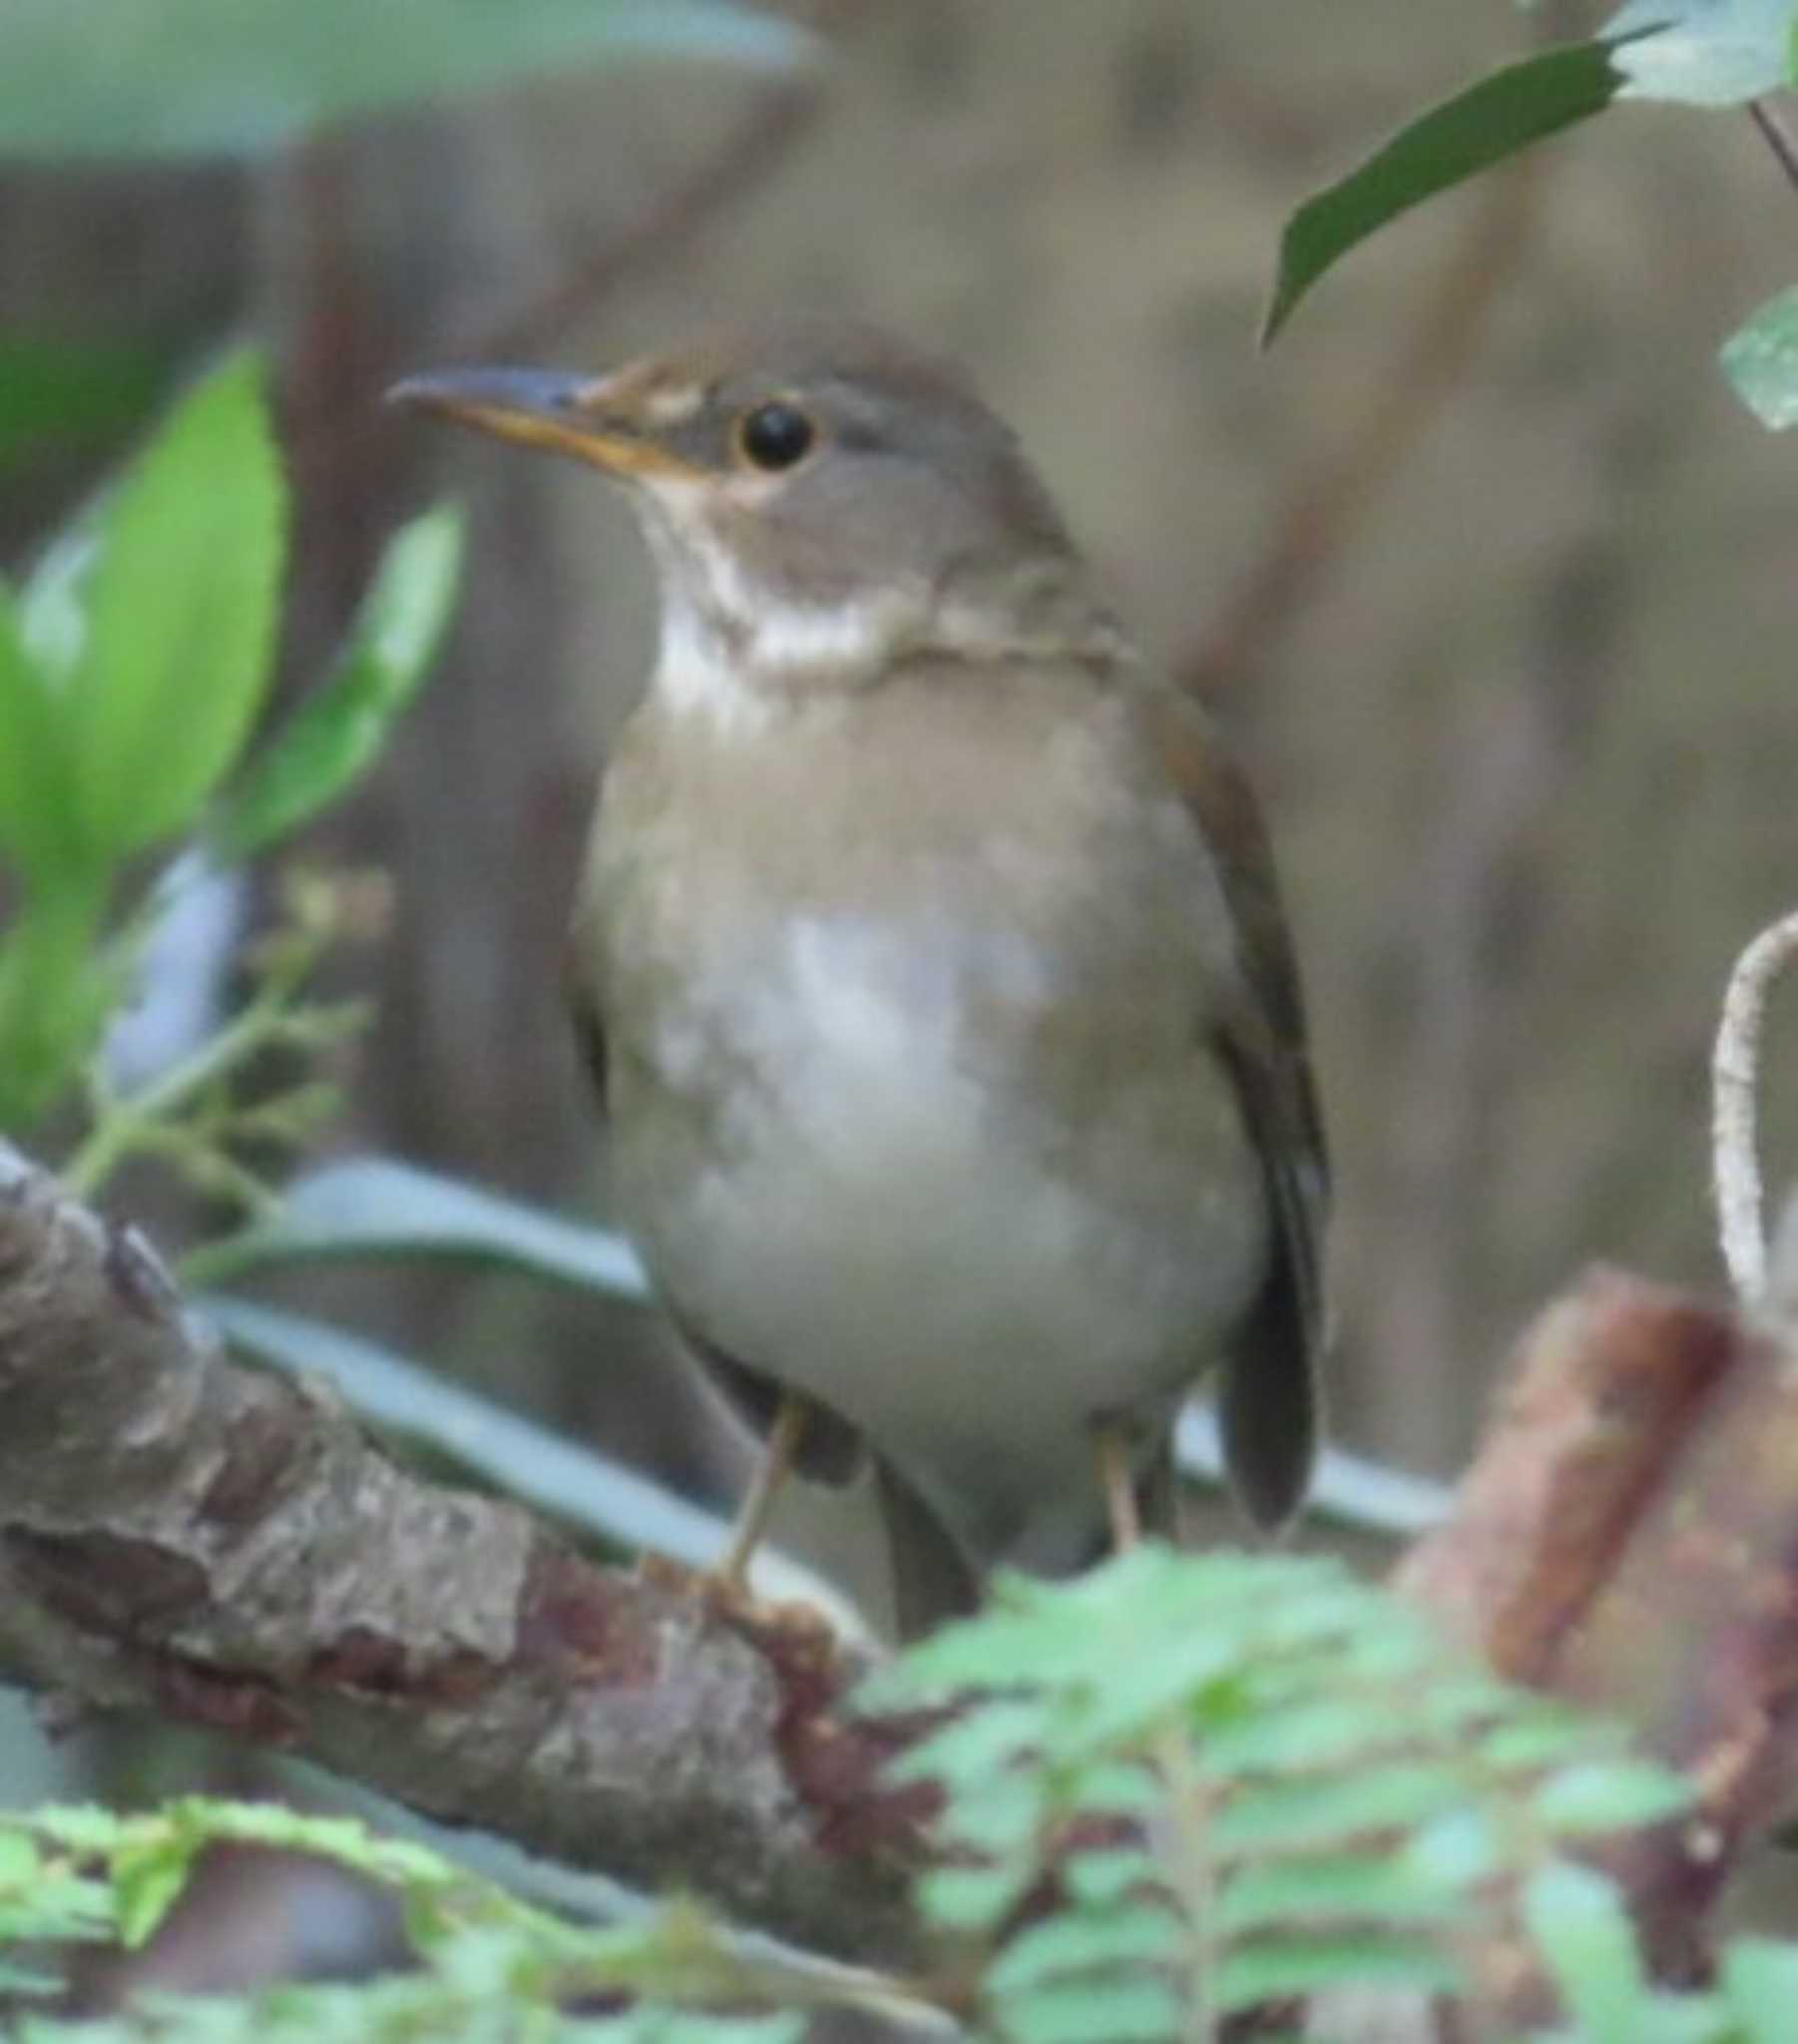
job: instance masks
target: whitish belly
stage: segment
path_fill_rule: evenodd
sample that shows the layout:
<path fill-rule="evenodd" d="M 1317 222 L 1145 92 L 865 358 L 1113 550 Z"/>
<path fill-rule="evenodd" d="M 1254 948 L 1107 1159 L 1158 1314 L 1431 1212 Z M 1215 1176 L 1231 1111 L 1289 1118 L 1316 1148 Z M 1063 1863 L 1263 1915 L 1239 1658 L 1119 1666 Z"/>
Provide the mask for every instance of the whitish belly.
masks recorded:
<path fill-rule="evenodd" d="M 1052 1547 L 1082 1543 L 1091 1529 L 1090 1424 L 1099 1415 L 1170 1404 L 1198 1374 L 1255 1289 L 1265 1250 L 1260 1180 L 1229 1089 L 1198 1048 L 1118 1073 L 1097 1114 L 1064 1115 L 1003 1048 L 1026 1037 L 998 1019 L 1054 997 L 1031 957 L 982 950 L 976 964 L 947 947 L 841 922 L 804 921 L 715 1003 L 701 984 L 647 1049 L 658 1082 L 619 1099 L 621 1193 L 649 1264 L 679 1312 L 728 1353 L 820 1397 L 864 1429 L 985 1555 L 1002 1552 L 1054 1566 Z M 695 1117 L 690 1106 L 721 1052 L 735 1079 L 723 1104 Z M 1058 1501 L 1074 1495 L 1078 1525 L 1053 1530 Z M 978 984 L 982 1027 L 974 1028 L 968 990 Z"/>

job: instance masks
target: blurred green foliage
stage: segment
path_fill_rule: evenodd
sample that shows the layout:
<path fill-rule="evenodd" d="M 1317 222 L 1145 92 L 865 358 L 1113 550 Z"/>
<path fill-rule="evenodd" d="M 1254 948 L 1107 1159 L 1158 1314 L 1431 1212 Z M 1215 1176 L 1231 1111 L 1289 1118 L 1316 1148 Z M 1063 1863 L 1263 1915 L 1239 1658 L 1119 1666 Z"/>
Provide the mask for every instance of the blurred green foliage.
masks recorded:
<path fill-rule="evenodd" d="M 1733 108 L 1798 83 L 1798 0 L 1625 0 L 1590 40 L 1545 51 L 1496 72 L 1412 121 L 1352 171 L 1303 203 L 1287 220 L 1262 338 L 1271 341 L 1312 286 L 1346 254 L 1399 215 L 1619 101 L 1652 100 L 1696 107 Z M 1785 292 L 1765 305 L 1723 346 L 1722 366 L 1740 396 L 1768 428 L 1781 429 L 1798 420 L 1798 352 L 1793 294 Z"/>
<path fill-rule="evenodd" d="M 0 333 L 0 479 L 47 455 L 107 446 L 148 418 L 170 375 L 169 352 L 140 342 L 106 339 L 90 341 Z"/>
<path fill-rule="evenodd" d="M 168 1147 L 170 1128 L 233 1067 L 276 1042 L 313 1047 L 337 1034 L 341 1018 L 304 1011 L 298 987 L 329 934 L 316 896 L 296 905 L 288 940 L 264 956 L 260 991 L 219 1042 L 198 1047 L 187 1069 L 158 1077 L 153 1103 L 110 1098 L 96 1056 L 108 1021 L 133 991 L 135 966 L 160 901 L 143 861 L 196 841 L 201 859 L 218 868 L 268 846 L 344 793 L 369 766 L 424 676 L 450 609 L 461 551 L 459 518 L 439 508 L 405 528 L 388 548 L 335 671 L 247 766 L 241 757 L 266 701 L 284 561 L 288 497 L 272 441 L 259 361 L 241 352 L 225 359 L 192 389 L 125 475 L 49 545 L 21 589 L 0 592 L 0 855 L 13 871 L 17 907 L 0 934 L 0 1130 L 24 1133 L 67 1104 L 84 1076 L 97 1100 L 96 1128 L 70 1175 L 87 1190 L 140 1139 Z M 232 1131 L 217 1122 L 188 1160 L 215 1158 Z"/>
<path fill-rule="evenodd" d="M 44 159 L 238 155 L 273 150 L 349 119 L 631 55 L 662 54 L 788 68 L 806 59 L 811 40 L 789 21 L 728 0 L 8 0 L 0 81 L 0 153 Z"/>
<path fill-rule="evenodd" d="M 51 1977 L 30 1952 L 102 1939 L 141 1945 L 165 1919 L 209 1846 L 249 1842 L 322 1856 L 402 1896 L 415 1968 L 353 1986 L 289 1984 L 240 1997 L 147 2003 L 100 2025 L 26 2020 L 15 2034 L 56 2044 L 175 2040 L 533 2038 L 575 2044 L 790 2044 L 806 2015 L 833 2009 L 1002 2044 L 1214 2044 L 1233 2015 L 1332 1989 L 1407 1987 L 1464 2004 L 1468 1952 L 1502 1936 L 1513 1973 L 1533 1960 L 1561 1996 L 1566 2023 L 1534 2033 L 1542 2044 L 1767 2044 L 1790 2037 L 1798 1945 L 1747 1939 L 1728 1947 L 1714 1988 L 1694 1994 L 1654 1988 L 1616 1886 L 1574 1856 L 1590 1841 L 1663 1821 L 1688 1807 L 1688 1785 L 1636 1757 L 1620 1729 L 1493 1680 L 1437 1638 L 1418 1612 L 1328 1561 L 1261 1555 L 1181 1556 L 1151 1544 L 1073 1584 L 1004 1583 L 988 1613 L 940 1632 L 865 1683 L 853 1708 L 930 1729 L 905 1749 L 895 1775 L 940 1790 L 936 1865 L 919 1877 L 918 1905 L 951 1934 L 956 1963 L 945 1976 L 888 1980 L 738 1937 L 684 1906 L 598 1931 L 529 1907 L 423 1846 L 274 1807 L 184 1798 L 142 1817 L 59 1807 L 0 1822 L 0 1958 L 21 2001 Z M 571 2012 L 601 1996 L 606 2015 Z"/>

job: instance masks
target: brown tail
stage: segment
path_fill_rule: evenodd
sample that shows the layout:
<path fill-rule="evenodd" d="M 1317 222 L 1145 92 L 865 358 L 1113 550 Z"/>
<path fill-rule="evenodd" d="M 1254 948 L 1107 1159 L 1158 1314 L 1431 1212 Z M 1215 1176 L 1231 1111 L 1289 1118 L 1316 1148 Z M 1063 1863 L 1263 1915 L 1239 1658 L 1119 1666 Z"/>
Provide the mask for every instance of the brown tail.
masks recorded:
<path fill-rule="evenodd" d="M 896 1636 L 900 1646 L 917 1639 L 950 1619 L 968 1616 L 979 1606 L 980 1586 L 977 1574 L 933 1511 L 883 1458 L 876 1463 L 877 1500 L 887 1541 L 892 1578 Z"/>

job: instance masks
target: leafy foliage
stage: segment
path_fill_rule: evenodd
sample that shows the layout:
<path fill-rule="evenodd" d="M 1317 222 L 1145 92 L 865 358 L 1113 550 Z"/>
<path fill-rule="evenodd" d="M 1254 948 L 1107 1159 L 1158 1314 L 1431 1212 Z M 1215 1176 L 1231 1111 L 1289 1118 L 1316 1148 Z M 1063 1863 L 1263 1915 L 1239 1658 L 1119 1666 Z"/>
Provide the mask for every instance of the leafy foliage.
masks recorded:
<path fill-rule="evenodd" d="M 1263 327 L 1263 340 L 1272 340 L 1310 286 L 1348 251 L 1402 213 L 1516 153 L 1525 146 L 1571 126 L 1607 106 L 1622 81 L 1609 46 L 1591 41 L 1546 51 L 1494 73 L 1405 127 L 1359 168 L 1304 203 L 1289 219 L 1281 239 L 1277 279 Z"/>
<path fill-rule="evenodd" d="M 947 1933 L 956 1963 L 940 1982 L 893 1983 L 742 1942 L 681 1906 L 635 1927 L 594 1930 L 532 1909 L 419 1845 L 381 1838 L 357 1823 L 257 1806 L 185 1799 L 144 1817 L 68 1808 L 0 1822 L 0 1960 L 14 1996 L 51 1978 L 43 1953 L 105 1937 L 137 1944 L 155 1932 L 210 1844 L 250 1842 L 321 1855 L 401 1895 L 419 1970 L 357 1986 L 288 1985 L 236 2000 L 158 2003 L 106 2025 L 28 2024 L 19 2034 L 61 2044 L 128 2040 L 540 2036 L 592 2044 L 788 2044 L 806 2011 L 845 2006 L 937 2028 L 951 2011 L 1002 2044 L 1152 2044 L 1165 2037 L 1215 2038 L 1230 2013 L 1353 1983 L 1460 1993 L 1459 1954 L 1495 1924 L 1519 1931 L 1565 2003 L 1567 2044 L 1764 2044 L 1787 2035 L 1798 1982 L 1798 1946 L 1749 1939 L 1728 1950 L 1713 1991 L 1678 1996 L 1650 1986 L 1627 1914 L 1611 1882 L 1571 1856 L 1587 1839 L 1661 1819 L 1686 1806 L 1685 1785 L 1634 1757 L 1621 1731 L 1494 1681 L 1436 1640 L 1421 1617 L 1329 1562 L 1227 1554 L 1191 1558 L 1148 1547 L 1070 1585 L 1006 1584 L 992 1612 L 927 1640 L 868 1684 L 860 1709 L 935 1716 L 897 1771 L 942 1789 L 941 1861 L 920 1879 L 919 1904 Z"/>
<path fill-rule="evenodd" d="M 1734 107 L 1778 90 L 1798 78 L 1798 0 L 1623 0 L 1594 39 L 1547 51 L 1502 69 L 1411 122 L 1363 164 L 1302 203 L 1286 223 L 1263 338 L 1275 336 L 1306 292 L 1347 253 L 1403 212 L 1609 106 L 1613 100 L 1657 100 L 1704 108 Z M 1798 348 L 1792 344 L 1793 308 L 1789 292 L 1763 306 L 1723 348 L 1723 365 L 1734 386 L 1764 424 L 1777 429 L 1798 421 Z"/>
<path fill-rule="evenodd" d="M 136 961 L 170 890 L 157 882 L 119 917 L 140 858 L 199 834 L 202 858 L 215 869 L 267 847 L 345 792 L 374 760 L 428 668 L 450 604 L 460 558 L 460 523 L 441 508 L 402 530 L 391 544 L 336 670 L 233 785 L 227 785 L 266 697 L 284 556 L 287 494 L 274 451 L 258 360 L 243 352 L 227 358 L 189 393 L 129 472 L 50 545 L 18 595 L 0 587 L 0 851 L 18 870 L 20 904 L 0 941 L 0 1128 L 18 1133 L 64 1104 L 86 1073 L 97 1124 L 71 1175 L 88 1192 L 132 1150 L 158 1149 L 209 1191 L 254 1202 L 258 1188 L 229 1155 L 238 1142 L 286 1143 L 317 1119 L 323 1097 L 302 1086 L 237 1118 L 227 1084 L 267 1049 L 328 1049 L 351 1023 L 346 1010 L 308 1007 L 300 985 L 334 933 L 327 889 L 295 892 L 286 931 L 265 948 L 246 1012 L 141 1097 L 117 1097 L 97 1054 L 107 1023 L 132 993 Z"/>
<path fill-rule="evenodd" d="M 1456 1949 L 1517 1881 L 1553 1864 L 1573 1839 L 1666 1816 L 1686 1800 L 1681 1784 L 1631 1758 L 1621 1732 L 1501 1686 L 1443 1649 L 1427 1625 L 1331 1562 L 1222 1554 L 1186 1558 L 1149 1546 L 1067 1588 L 1012 1582 L 989 1617 L 928 1640 L 873 1686 L 875 1701 L 907 1711 L 945 1706 L 1004 1673 L 1005 1689 L 957 1714 L 900 1763 L 905 1778 L 939 1781 L 949 1792 L 944 1828 L 959 1863 L 925 1878 L 921 1900 L 937 1920 L 996 1949 L 984 1982 L 991 2028 L 1026 2043 L 1079 2030 L 1077 2012 L 1128 1988 L 1147 2035 L 1174 2035 L 1268 2000 L 1372 1982 L 1445 1992 L 1457 1984 Z M 1020 1905 L 1053 1882 L 1063 1897 L 1056 1914 L 1016 1931 Z M 1177 1816 L 1130 1835 L 1158 1807 Z"/>
<path fill-rule="evenodd" d="M 6 65 L 0 76 L 0 152 L 46 159 L 236 154 L 274 149 L 331 123 L 631 54 L 660 53 L 787 67 L 807 54 L 808 41 L 795 26 L 728 0 L 310 0 L 298 8 L 266 0 L 9 0 Z"/>
<path fill-rule="evenodd" d="M 65 672 L 52 668 L 42 683 L 61 713 L 80 856 L 95 864 L 122 860 L 188 825 L 238 752 L 261 705 L 269 674 L 287 509 L 254 358 L 237 354 L 198 386 L 151 444 L 127 480 L 100 506 L 82 545 L 81 625 Z"/>
<path fill-rule="evenodd" d="M 209 823 L 209 839 L 226 859 L 247 858 L 300 827 L 349 788 L 378 758 L 394 723 L 424 681 L 448 621 L 461 568 L 463 529 L 460 516 L 441 506 L 406 527 L 391 541 L 331 677 L 306 697 L 280 734 L 222 802 Z"/>
<path fill-rule="evenodd" d="M 44 1948 L 108 1938 L 133 1947 L 145 1943 L 178 1901 L 204 1851 L 217 1844 L 261 1845 L 320 1857 L 397 1892 L 403 1903 L 418 1970 L 360 1986 L 284 1986 L 235 2001 L 158 1998 L 116 2022 L 66 2024 L 29 2020 L 10 2034 L 92 2044 L 115 2039 L 291 2040 L 413 2038 L 477 2040 L 521 2036 L 597 2044 L 796 2044 L 800 2026 L 794 2015 L 715 2015 L 719 2003 L 802 1998 L 816 1991 L 798 1970 L 744 1961 L 721 1935 L 692 1912 L 673 1909 L 643 1929 L 584 1930 L 527 1907 L 424 1847 L 378 1836 L 352 1820 L 302 1815 L 276 1806 L 188 1798 L 147 1816 L 125 1817 L 91 1807 L 58 1808 L 0 1822 L 0 1959 L 19 1940 Z M 8 1961 L 0 1991 L 22 1998 L 55 1985 L 47 1972 Z M 652 1997 L 622 2015 L 599 2018 L 563 2014 L 564 2004 L 625 1995 Z"/>

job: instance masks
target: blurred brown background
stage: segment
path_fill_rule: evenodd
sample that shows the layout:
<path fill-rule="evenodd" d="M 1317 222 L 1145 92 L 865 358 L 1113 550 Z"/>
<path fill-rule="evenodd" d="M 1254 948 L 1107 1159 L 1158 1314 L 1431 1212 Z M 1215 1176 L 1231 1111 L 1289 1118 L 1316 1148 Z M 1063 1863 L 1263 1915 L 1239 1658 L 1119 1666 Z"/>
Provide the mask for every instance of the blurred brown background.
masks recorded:
<path fill-rule="evenodd" d="M 384 416 L 376 393 L 403 371 L 482 355 L 598 366 L 706 322 L 799 302 L 867 313 L 964 356 L 1026 438 L 1148 644 L 1212 690 L 1271 805 L 1308 977 L 1339 1171 L 1337 1435 L 1406 1466 L 1450 1474 L 1465 1455 L 1508 1336 L 1578 1264 L 1605 1256 L 1669 1278 L 1715 1281 L 1705 1187 L 1706 1053 L 1726 966 L 1755 928 L 1798 899 L 1796 457 L 1739 410 L 1713 367 L 1716 341 L 1793 272 L 1798 206 L 1745 119 L 1627 108 L 1387 234 L 1327 282 L 1269 356 L 1254 341 L 1284 213 L 1408 114 L 1519 48 L 1533 30 L 1505 0 L 1435 12 L 1393 1 L 818 0 L 830 61 L 811 86 L 650 65 L 360 129 L 258 173 L 9 174 L 0 183 L 0 309 L 203 336 L 235 319 L 274 347 L 303 505 L 291 678 L 310 675 L 394 519 L 445 488 L 470 502 L 474 569 L 448 657 L 370 797 L 318 849 L 392 872 L 391 939 L 364 961 L 382 1006 L 346 1136 L 582 1212 L 604 1212 L 603 1165 L 558 1003 L 561 928 L 597 763 L 644 677 L 654 632 L 646 566 L 624 515 L 592 478 Z M 717 1475 L 627 1324 L 510 1281 L 440 1278 L 307 1293 L 476 1380 L 699 1481 Z M 57 469 L 11 495 L 0 536 L 16 552 L 86 479 Z M 1773 1100 L 1798 1100 L 1798 1051 L 1770 1068 Z"/>

